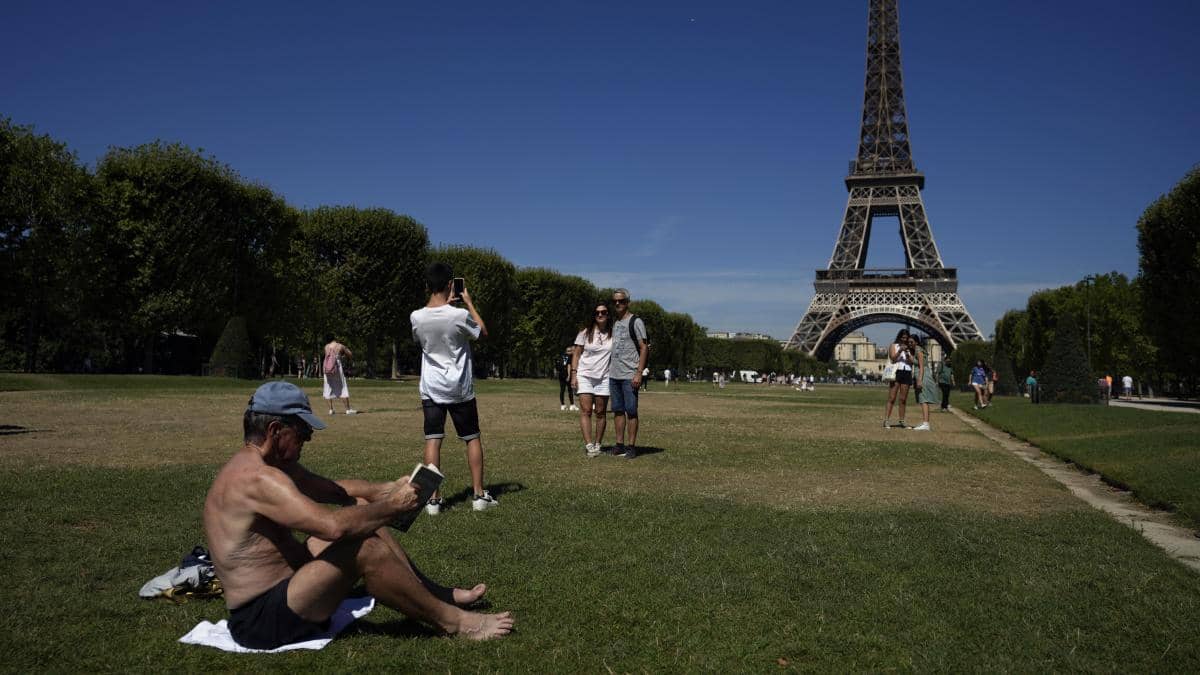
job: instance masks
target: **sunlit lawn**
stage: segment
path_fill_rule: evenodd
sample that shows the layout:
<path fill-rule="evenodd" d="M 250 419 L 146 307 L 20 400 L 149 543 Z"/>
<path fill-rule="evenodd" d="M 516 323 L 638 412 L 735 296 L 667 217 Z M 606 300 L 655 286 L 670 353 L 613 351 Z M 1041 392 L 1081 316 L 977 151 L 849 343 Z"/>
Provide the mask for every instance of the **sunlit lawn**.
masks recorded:
<path fill-rule="evenodd" d="M 1200 417 L 1192 414 L 1098 405 L 1031 405 L 1029 400 L 1017 397 L 996 397 L 993 405 L 973 414 L 1062 458 L 1099 473 L 1111 483 L 1130 489 L 1144 502 L 1177 512 L 1181 520 L 1194 528 L 1200 528 L 1200 437 Z"/>
<path fill-rule="evenodd" d="M 202 540 L 200 506 L 215 469 L 240 445 L 240 416 L 254 383 L 196 378 L 0 376 L 0 463 L 0 607 L 0 646 L 7 647 L 4 668 L 13 672 L 102 670 L 522 671 L 563 672 L 850 670 L 1200 670 L 1200 576 L 1171 560 L 1132 531 L 1080 503 L 1035 469 L 1003 451 L 949 415 L 935 414 L 933 433 L 880 429 L 883 390 L 820 387 L 816 393 L 747 385 L 717 390 L 706 384 L 654 388 L 642 398 L 644 455 L 635 460 L 584 457 L 576 415 L 558 410 L 557 385 L 546 381 L 487 381 L 478 385 L 489 483 L 503 505 L 483 514 L 458 501 L 436 518 L 422 517 L 400 541 L 431 576 L 458 583 L 487 580 L 492 608 L 514 611 L 519 632 L 486 645 L 436 638 L 391 610 L 381 607 L 321 652 L 242 657 L 175 642 L 199 620 L 223 618 L 221 601 L 196 601 L 183 605 L 138 600 L 136 590 Z M 326 475 L 382 479 L 405 474 L 418 458 L 423 433 L 414 383 L 351 382 L 359 417 L 336 416 L 306 450 L 305 464 Z M 462 500 L 467 479 L 464 455 L 452 440 L 442 460 L 451 494 Z"/>

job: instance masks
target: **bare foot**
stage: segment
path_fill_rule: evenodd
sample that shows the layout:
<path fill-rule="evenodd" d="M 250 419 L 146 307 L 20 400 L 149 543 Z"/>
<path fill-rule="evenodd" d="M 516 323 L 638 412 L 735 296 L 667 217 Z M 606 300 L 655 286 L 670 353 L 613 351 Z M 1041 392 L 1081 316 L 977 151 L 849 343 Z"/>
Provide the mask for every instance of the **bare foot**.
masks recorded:
<path fill-rule="evenodd" d="M 487 585 L 481 582 L 469 590 L 458 588 L 453 588 L 453 598 L 455 603 L 461 607 L 466 607 L 471 605 L 478 601 L 487 591 Z"/>
<path fill-rule="evenodd" d="M 485 640 L 502 637 L 510 633 L 513 629 L 515 622 L 509 611 L 498 614 L 484 614 L 469 612 L 463 612 L 456 634 L 461 637 L 473 640 Z"/>

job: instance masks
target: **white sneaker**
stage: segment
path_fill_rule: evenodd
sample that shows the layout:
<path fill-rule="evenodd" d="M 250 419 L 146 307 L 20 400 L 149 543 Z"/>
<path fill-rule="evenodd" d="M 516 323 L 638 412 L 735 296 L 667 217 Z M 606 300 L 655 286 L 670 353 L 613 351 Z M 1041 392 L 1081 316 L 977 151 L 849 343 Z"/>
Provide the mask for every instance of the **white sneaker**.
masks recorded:
<path fill-rule="evenodd" d="M 911 430 L 918 431 L 930 431 L 931 428 L 928 422 L 924 422 L 917 426 L 911 428 Z"/>
<path fill-rule="evenodd" d="M 498 502 L 493 498 L 486 489 L 481 495 L 475 495 L 472 501 L 473 510 L 478 511 L 483 511 L 498 506 Z"/>
<path fill-rule="evenodd" d="M 598 457 L 601 453 L 601 447 L 599 443 L 593 443 L 591 444 L 587 444 L 586 449 L 586 453 L 587 457 Z"/>
<path fill-rule="evenodd" d="M 579 411 L 579 409 L 577 405 L 573 404 L 569 406 L 569 410 L 572 411 Z"/>
<path fill-rule="evenodd" d="M 425 506 L 425 510 L 428 515 L 435 516 L 440 513 L 441 501 L 440 499 L 430 499 Z"/>
<path fill-rule="evenodd" d="M 354 415 L 358 414 L 358 411 L 354 409 L 348 409 L 345 414 L 348 415 Z"/>
<path fill-rule="evenodd" d="M 565 404 L 561 404 L 560 407 L 560 411 L 565 411 L 567 410 L 567 406 Z"/>

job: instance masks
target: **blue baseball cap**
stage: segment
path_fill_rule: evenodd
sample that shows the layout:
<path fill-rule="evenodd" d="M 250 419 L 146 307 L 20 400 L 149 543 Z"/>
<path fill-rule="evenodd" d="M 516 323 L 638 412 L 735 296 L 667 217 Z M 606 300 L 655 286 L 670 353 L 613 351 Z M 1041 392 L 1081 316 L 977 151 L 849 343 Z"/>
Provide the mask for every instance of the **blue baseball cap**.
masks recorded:
<path fill-rule="evenodd" d="M 315 430 L 325 429 L 326 425 L 312 412 L 308 397 L 302 390 L 292 383 L 281 381 L 270 381 L 258 387 L 252 396 L 248 405 L 248 411 L 276 415 L 293 415 L 301 418 Z"/>

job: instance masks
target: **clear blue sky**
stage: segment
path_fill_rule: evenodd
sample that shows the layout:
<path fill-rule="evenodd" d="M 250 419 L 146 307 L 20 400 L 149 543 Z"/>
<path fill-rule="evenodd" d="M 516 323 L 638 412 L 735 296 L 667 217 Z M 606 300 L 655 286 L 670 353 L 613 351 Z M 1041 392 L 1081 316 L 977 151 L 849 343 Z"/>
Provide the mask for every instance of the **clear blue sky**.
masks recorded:
<path fill-rule="evenodd" d="M 550 267 L 656 299 L 714 329 L 760 331 L 786 339 L 808 304 L 814 270 L 827 265 L 847 199 L 842 179 L 856 148 L 864 69 L 867 0 L 727 2 L 546 2 L 322 3 L 310 2 L 98 3 L 8 0 L 0 33 L 0 114 L 64 141 L 91 164 L 111 145 L 130 146 L 160 138 L 199 147 L 301 206 L 344 204 L 391 207 L 426 224 L 434 241 L 493 247 L 518 265 Z M 915 161 L 928 178 L 924 201 L 946 265 L 958 267 L 962 295 L 986 335 L 1004 309 L 1023 306 L 1028 293 L 1106 271 L 1137 273 L 1136 221 L 1142 210 L 1200 160 L 1200 73 L 1196 49 L 1200 4 L 1193 1 L 1034 0 L 901 0 L 901 29 L 906 92 Z M 868 263 L 895 267 L 903 261 L 894 221 L 878 221 Z"/>

